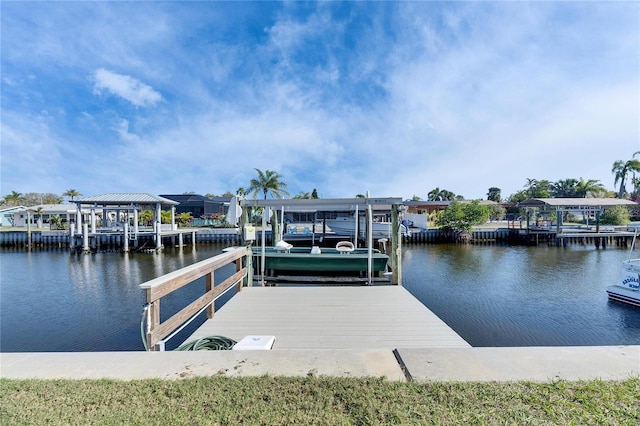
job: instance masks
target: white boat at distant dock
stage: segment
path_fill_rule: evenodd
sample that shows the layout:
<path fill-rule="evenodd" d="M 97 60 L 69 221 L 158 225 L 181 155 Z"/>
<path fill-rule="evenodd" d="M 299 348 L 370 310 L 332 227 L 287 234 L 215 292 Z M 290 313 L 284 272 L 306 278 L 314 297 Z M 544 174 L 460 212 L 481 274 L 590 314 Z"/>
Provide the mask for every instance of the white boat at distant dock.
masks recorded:
<path fill-rule="evenodd" d="M 353 236 L 356 231 L 355 217 L 352 215 L 339 215 L 334 219 L 326 219 L 326 225 L 336 234 Z M 391 222 L 380 220 L 374 220 L 370 223 L 372 224 L 372 234 L 373 238 L 391 238 Z M 358 232 L 360 236 L 366 236 L 366 221 L 364 217 L 360 217 L 358 228 Z M 402 235 L 410 235 L 407 227 L 401 223 L 400 228 Z"/>
<path fill-rule="evenodd" d="M 623 262 L 620 277 L 618 283 L 607 288 L 607 291 L 609 299 L 629 304 L 640 307 L 640 258 L 631 259 L 631 254 L 629 260 Z M 636 240 L 636 236 L 635 235 L 631 246 L 630 253 L 632 253 L 634 249 Z"/>

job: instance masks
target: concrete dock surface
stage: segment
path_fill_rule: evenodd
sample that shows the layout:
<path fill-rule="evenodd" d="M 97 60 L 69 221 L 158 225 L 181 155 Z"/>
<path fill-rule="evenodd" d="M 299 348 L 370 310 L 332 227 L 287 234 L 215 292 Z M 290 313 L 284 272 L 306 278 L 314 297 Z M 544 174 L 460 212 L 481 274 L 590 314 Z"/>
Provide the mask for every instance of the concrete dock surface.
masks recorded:
<path fill-rule="evenodd" d="M 127 380 L 156 378 L 163 379 L 176 379 L 203 376 L 245 377 L 249 376 L 330 377 L 382 377 L 388 380 L 399 381 L 414 380 L 419 382 L 438 381 L 523 381 L 546 382 L 557 380 L 586 380 L 590 379 L 621 380 L 640 376 L 640 346 L 599 346 L 591 347 L 432 348 L 337 350 L 257 350 L 235 351 L 157 352 L 104 352 L 0 353 L 0 377 L 15 379 L 104 379 Z"/>

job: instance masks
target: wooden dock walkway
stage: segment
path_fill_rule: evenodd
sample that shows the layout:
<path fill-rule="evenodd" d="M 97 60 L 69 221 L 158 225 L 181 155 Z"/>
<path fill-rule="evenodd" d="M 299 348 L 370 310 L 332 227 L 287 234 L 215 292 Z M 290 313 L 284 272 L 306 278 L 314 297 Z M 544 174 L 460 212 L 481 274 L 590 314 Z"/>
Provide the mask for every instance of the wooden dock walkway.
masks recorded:
<path fill-rule="evenodd" d="M 405 289 L 399 286 L 301 287 L 284 286 L 280 287 L 245 287 L 214 314 L 213 319 L 207 320 L 187 341 L 215 335 L 222 335 L 238 341 L 248 335 L 274 335 L 276 339 L 273 349 L 304 349 L 427 348 L 439 348 L 470 347 L 470 345 Z"/>

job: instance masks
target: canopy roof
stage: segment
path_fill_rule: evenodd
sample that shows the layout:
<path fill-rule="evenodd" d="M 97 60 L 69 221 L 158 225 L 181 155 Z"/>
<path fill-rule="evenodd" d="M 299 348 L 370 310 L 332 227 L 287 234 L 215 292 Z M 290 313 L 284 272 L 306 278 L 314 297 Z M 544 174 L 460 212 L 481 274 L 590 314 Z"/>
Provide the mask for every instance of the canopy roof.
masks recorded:
<path fill-rule="evenodd" d="M 284 209 L 284 211 L 298 212 L 329 211 L 353 211 L 357 208 L 362 211 L 366 209 L 368 205 L 371 205 L 373 211 L 390 211 L 393 205 L 403 205 L 402 197 L 371 197 L 369 198 L 352 198 L 330 199 L 270 199 L 262 200 L 246 199 L 241 201 L 241 207 L 269 207 L 275 209 Z"/>
<path fill-rule="evenodd" d="M 107 206 L 140 205 L 154 205 L 158 204 L 165 205 L 177 205 L 181 203 L 163 197 L 146 193 L 109 193 L 80 199 L 73 202 L 79 205 L 93 204 Z"/>
<path fill-rule="evenodd" d="M 545 207 L 568 208 L 573 208 L 577 209 L 582 208 L 603 208 L 621 205 L 637 205 L 638 203 L 629 200 L 612 198 L 532 198 L 517 204 L 517 207 Z"/>

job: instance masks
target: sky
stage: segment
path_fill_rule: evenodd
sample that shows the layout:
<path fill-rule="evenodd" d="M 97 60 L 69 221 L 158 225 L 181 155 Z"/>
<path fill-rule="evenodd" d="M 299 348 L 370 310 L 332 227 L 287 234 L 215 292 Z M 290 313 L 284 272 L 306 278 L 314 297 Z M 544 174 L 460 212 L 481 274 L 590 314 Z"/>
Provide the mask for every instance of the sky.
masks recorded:
<path fill-rule="evenodd" d="M 248 187 L 257 169 L 279 172 L 291 196 L 316 189 L 321 198 L 351 197 L 367 193 L 375 197 L 424 198 L 436 187 L 472 199 L 486 199 L 489 187 L 500 187 L 503 199 L 524 188 L 529 179 L 556 181 L 571 178 L 597 179 L 608 189 L 614 190 L 613 162 L 629 160 L 640 147 L 640 2 L 430 2 L 66 2 L 0 2 L 1 106 L 0 192 L 3 197 L 13 191 L 61 194 L 71 188 L 86 196 L 117 192 L 217 194 Z"/>

